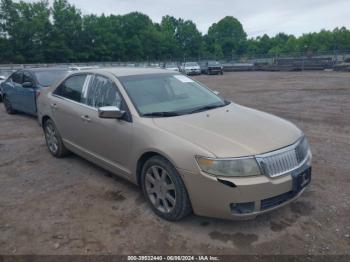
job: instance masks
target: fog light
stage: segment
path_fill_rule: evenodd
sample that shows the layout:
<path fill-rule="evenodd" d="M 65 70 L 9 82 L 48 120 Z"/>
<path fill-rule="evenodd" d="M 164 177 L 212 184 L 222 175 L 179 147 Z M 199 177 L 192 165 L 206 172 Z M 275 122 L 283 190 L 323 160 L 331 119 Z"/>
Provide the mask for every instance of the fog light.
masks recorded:
<path fill-rule="evenodd" d="M 246 214 L 254 212 L 255 208 L 255 202 L 247 202 L 245 203 L 234 203 L 230 204 L 231 212 L 237 214 Z"/>

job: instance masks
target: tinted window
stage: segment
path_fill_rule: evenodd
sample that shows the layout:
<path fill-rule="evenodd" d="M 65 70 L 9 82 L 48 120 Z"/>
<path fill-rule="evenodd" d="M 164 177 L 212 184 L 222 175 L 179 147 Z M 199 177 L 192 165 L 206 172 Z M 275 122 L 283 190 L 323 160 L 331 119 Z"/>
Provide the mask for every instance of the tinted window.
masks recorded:
<path fill-rule="evenodd" d="M 174 63 L 170 63 L 172 64 L 166 64 L 166 66 L 164 67 L 169 68 L 177 68 L 177 65 Z"/>
<path fill-rule="evenodd" d="M 83 88 L 87 75 L 77 75 L 69 78 L 65 81 L 56 89 L 55 94 L 59 95 L 77 102 L 81 102 L 82 98 L 82 92 Z"/>
<path fill-rule="evenodd" d="M 13 74 L 11 79 L 12 79 L 13 82 L 20 84 L 22 84 L 22 72 L 20 71 L 21 72 L 17 72 Z"/>
<path fill-rule="evenodd" d="M 218 66 L 221 64 L 219 62 L 215 61 L 209 61 L 208 64 L 212 66 Z"/>
<path fill-rule="evenodd" d="M 190 62 L 186 63 L 186 66 L 198 66 L 198 63 L 194 62 Z"/>
<path fill-rule="evenodd" d="M 23 83 L 28 82 L 34 83 L 34 82 L 30 73 L 28 72 L 24 72 L 23 75 Z"/>
<path fill-rule="evenodd" d="M 86 104 L 93 107 L 100 108 L 98 107 L 109 106 L 115 106 L 119 108 L 121 107 L 121 98 L 114 83 L 109 79 L 105 77 L 99 76 L 95 76 L 92 81 L 90 85 L 87 93 L 87 97 Z"/>
<path fill-rule="evenodd" d="M 51 70 L 47 71 L 38 71 L 34 73 L 39 84 L 42 86 L 46 87 L 54 85 L 56 83 L 62 79 L 67 75 L 68 71 L 66 70 Z"/>

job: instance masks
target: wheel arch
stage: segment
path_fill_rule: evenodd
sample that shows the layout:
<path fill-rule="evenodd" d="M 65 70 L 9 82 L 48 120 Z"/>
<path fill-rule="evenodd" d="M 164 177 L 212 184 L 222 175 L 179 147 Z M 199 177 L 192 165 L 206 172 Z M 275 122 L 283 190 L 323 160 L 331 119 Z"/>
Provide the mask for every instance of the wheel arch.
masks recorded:
<path fill-rule="evenodd" d="M 51 117 L 47 115 L 43 115 L 45 116 L 42 116 L 40 123 L 43 128 L 44 126 L 44 125 L 47 120 L 51 119 Z"/>
<path fill-rule="evenodd" d="M 141 186 L 141 174 L 143 165 L 151 158 L 155 156 L 159 156 L 167 160 L 168 161 L 176 168 L 176 166 L 172 160 L 166 155 L 162 153 L 155 150 L 152 150 L 145 152 L 138 158 L 136 166 L 136 181 L 138 186 Z"/>

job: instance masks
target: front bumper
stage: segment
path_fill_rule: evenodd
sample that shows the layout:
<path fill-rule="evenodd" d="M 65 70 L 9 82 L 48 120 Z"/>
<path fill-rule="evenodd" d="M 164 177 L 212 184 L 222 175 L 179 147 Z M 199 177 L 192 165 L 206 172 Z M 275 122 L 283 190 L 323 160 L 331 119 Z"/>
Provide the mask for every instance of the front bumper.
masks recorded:
<path fill-rule="evenodd" d="M 196 215 L 210 217 L 234 220 L 240 220 L 253 219 L 258 215 L 266 213 L 286 205 L 299 197 L 304 192 L 305 188 L 293 192 L 293 181 L 292 174 L 288 174 L 280 177 L 272 178 L 266 176 L 262 176 L 241 178 L 226 178 L 219 181 L 218 178 L 208 175 L 202 172 L 197 173 L 193 173 L 183 170 L 178 170 L 184 180 L 192 205 L 193 211 Z M 236 211 L 235 206 L 249 204 L 252 211 L 245 213 L 240 213 Z M 305 165 L 311 165 L 311 161 Z"/>
<path fill-rule="evenodd" d="M 221 68 L 210 68 L 212 67 L 208 68 L 208 73 L 211 74 L 219 74 L 223 71 L 222 70 Z"/>
<path fill-rule="evenodd" d="M 185 70 L 185 73 L 188 75 L 197 75 L 201 74 L 201 70 L 199 69 L 193 69 L 189 70 Z"/>

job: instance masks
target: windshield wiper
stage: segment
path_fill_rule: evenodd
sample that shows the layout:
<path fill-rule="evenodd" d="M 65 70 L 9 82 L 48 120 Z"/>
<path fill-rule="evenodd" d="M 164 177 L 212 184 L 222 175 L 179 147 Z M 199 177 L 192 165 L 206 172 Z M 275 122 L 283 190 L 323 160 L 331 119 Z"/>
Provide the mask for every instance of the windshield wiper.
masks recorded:
<path fill-rule="evenodd" d="M 166 117 L 179 116 L 180 114 L 176 112 L 151 112 L 153 113 L 149 113 L 143 114 L 143 116 L 150 117 Z"/>
<path fill-rule="evenodd" d="M 201 112 L 217 108 L 223 107 L 229 104 L 225 102 L 227 101 L 224 102 L 226 103 L 219 105 L 209 105 L 198 108 L 191 111 L 188 113 L 191 114 Z"/>

